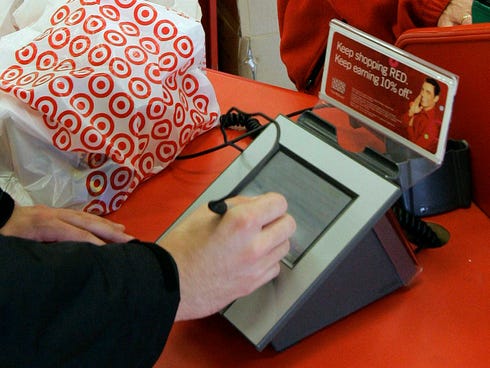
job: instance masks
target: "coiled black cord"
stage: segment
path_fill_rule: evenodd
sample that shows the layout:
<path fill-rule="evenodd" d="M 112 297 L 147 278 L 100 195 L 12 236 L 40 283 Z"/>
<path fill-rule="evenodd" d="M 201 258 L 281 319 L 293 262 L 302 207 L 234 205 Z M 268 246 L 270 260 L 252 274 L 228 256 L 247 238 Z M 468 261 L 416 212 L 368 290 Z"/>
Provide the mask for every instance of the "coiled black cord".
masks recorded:
<path fill-rule="evenodd" d="M 423 249 L 432 248 L 437 248 L 443 246 L 445 243 L 426 222 L 411 213 L 401 206 L 397 204 L 392 209 L 402 229 L 403 229 L 408 240 L 416 246 L 415 253 Z"/>
<path fill-rule="evenodd" d="M 219 121 L 220 129 L 223 136 L 224 143 L 199 152 L 186 155 L 181 155 L 175 158 L 178 160 L 190 159 L 205 155 L 227 147 L 233 147 L 243 153 L 243 149 L 235 144 L 238 142 L 248 137 L 254 138 L 258 136 L 263 129 L 270 123 L 274 122 L 274 119 L 262 113 L 246 113 L 232 106 L 225 115 L 220 116 Z M 245 133 L 233 139 L 229 140 L 226 130 L 231 128 L 247 130 Z M 257 117 L 261 117 L 268 122 L 263 126 L 259 121 Z"/>
<path fill-rule="evenodd" d="M 220 129 L 237 128 L 235 129 L 244 128 L 248 132 L 255 132 L 251 134 L 251 138 L 256 138 L 260 133 L 262 125 L 259 121 L 254 115 L 242 112 L 234 108 L 225 114 L 220 116 Z"/>

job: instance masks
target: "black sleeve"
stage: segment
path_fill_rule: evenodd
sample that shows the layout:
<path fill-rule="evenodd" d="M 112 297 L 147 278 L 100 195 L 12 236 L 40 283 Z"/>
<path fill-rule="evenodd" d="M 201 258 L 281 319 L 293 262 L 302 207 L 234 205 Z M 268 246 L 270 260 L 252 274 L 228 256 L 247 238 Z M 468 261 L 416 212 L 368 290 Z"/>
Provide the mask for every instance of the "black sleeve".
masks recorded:
<path fill-rule="evenodd" d="M 180 297 L 177 268 L 172 257 L 157 245 L 137 242 L 99 246 L 70 242 L 47 244 L 11 237 L 0 237 L 0 367 L 151 367 L 160 355 L 174 320 Z"/>
<path fill-rule="evenodd" d="M 0 187 L 0 228 L 2 228 L 8 220 L 9 220 L 12 213 L 13 212 L 15 203 L 12 197 L 6 192 L 4 192 Z"/>

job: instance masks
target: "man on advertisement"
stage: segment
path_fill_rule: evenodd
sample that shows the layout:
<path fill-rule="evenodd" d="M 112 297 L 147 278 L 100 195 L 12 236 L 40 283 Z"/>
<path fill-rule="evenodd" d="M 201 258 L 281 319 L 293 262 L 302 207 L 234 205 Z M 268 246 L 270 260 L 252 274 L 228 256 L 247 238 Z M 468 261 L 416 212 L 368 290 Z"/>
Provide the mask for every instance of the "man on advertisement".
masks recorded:
<path fill-rule="evenodd" d="M 402 117 L 402 121 L 407 133 L 407 138 L 419 146 L 431 152 L 435 152 L 437 148 L 439 134 L 442 120 L 438 111 L 434 108 L 438 101 L 441 90 L 440 86 L 436 80 L 432 78 L 426 78 L 422 85 L 420 92 L 416 98 L 410 104 L 408 112 Z"/>

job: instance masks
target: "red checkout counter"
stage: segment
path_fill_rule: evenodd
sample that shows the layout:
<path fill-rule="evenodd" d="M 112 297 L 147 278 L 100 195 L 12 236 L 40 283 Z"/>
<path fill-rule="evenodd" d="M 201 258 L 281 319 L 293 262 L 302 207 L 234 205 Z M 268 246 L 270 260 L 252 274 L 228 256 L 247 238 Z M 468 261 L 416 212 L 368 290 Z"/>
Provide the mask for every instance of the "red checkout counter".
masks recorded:
<path fill-rule="evenodd" d="M 451 234 L 450 241 L 442 248 L 421 251 L 416 257 L 424 270 L 409 287 L 401 289 L 371 304 L 281 352 L 277 352 L 269 347 L 260 352 L 227 321 L 218 315 L 200 320 L 175 323 L 165 348 L 154 368 L 175 367 L 248 367 L 377 367 L 446 367 L 490 367 L 490 220 L 474 203 L 470 208 L 459 210 L 425 219 L 443 225 Z M 154 241 L 209 185 L 232 161 L 239 153 L 232 148 L 227 148 L 201 158 L 175 162 L 158 175 L 141 185 L 118 211 L 110 215 L 109 219 L 125 224 L 129 233 L 143 240 Z M 233 106 L 247 112 L 262 112 L 272 117 L 312 106 L 318 102 L 316 97 L 209 70 L 208 75 L 215 88 L 223 113 Z M 222 143 L 222 136 L 217 129 L 198 138 L 186 148 L 186 154 Z"/>

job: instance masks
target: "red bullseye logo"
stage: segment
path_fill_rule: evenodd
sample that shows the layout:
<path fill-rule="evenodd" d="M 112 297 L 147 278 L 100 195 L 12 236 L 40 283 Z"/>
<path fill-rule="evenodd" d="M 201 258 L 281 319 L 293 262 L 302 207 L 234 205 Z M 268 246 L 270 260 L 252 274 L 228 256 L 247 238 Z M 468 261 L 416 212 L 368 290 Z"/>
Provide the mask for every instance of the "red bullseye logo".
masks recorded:
<path fill-rule="evenodd" d="M 134 96 L 140 99 L 144 99 L 148 98 L 151 94 L 151 87 L 147 81 L 145 79 L 137 77 L 135 77 L 130 80 L 129 85 L 129 89 Z"/>
<path fill-rule="evenodd" d="M 52 142 L 55 147 L 62 151 L 68 151 L 71 146 L 71 136 L 67 129 L 63 128 L 61 128 L 53 135 L 52 140 Z"/>
<path fill-rule="evenodd" d="M 74 110 L 84 117 L 87 117 L 92 114 L 92 113 L 94 109 L 94 103 L 90 95 L 83 93 L 78 93 L 80 94 L 76 94 L 70 99 L 70 103 Z"/>
<path fill-rule="evenodd" d="M 137 144 L 137 148 L 138 152 L 145 152 L 147 149 L 149 145 L 150 141 L 150 139 L 148 135 L 140 135 L 138 138 Z"/>
<path fill-rule="evenodd" d="M 141 35 L 139 27 L 135 24 L 131 22 L 122 22 L 118 24 L 121 30 L 125 35 L 133 37 L 138 37 Z"/>
<path fill-rule="evenodd" d="M 69 96 L 73 91 L 73 82 L 71 78 L 67 77 L 57 77 L 49 83 L 48 87 L 51 94 L 55 96 L 62 97 Z"/>
<path fill-rule="evenodd" d="M 180 103 L 176 103 L 174 109 L 174 124 L 178 127 L 182 126 L 184 124 L 186 117 L 186 113 L 184 108 L 182 104 Z"/>
<path fill-rule="evenodd" d="M 34 37 L 34 41 L 40 41 L 44 39 L 50 35 L 54 30 L 55 28 L 53 27 L 49 27 L 51 28 L 48 28 L 41 34 L 35 38 Z"/>
<path fill-rule="evenodd" d="M 196 125 L 194 126 L 200 126 L 206 122 L 205 120 L 205 116 L 197 111 L 193 109 L 192 109 L 189 114 L 193 123 Z"/>
<path fill-rule="evenodd" d="M 98 113 L 93 116 L 90 121 L 93 127 L 99 131 L 102 135 L 106 136 L 110 136 L 114 132 L 115 126 L 113 119 L 109 114 L 103 113 Z"/>
<path fill-rule="evenodd" d="M 179 100 L 183 105 L 184 108 L 187 112 L 189 109 L 189 105 L 187 96 L 186 96 L 182 90 L 180 90 L 179 93 Z"/>
<path fill-rule="evenodd" d="M 66 59 L 62 61 L 53 69 L 58 72 L 69 71 L 71 71 L 75 69 L 76 68 L 76 64 L 74 60 L 72 59 Z"/>
<path fill-rule="evenodd" d="M 40 86 L 44 84 L 48 83 L 53 80 L 56 76 L 54 73 L 45 73 L 36 80 L 32 85 L 33 88 Z"/>
<path fill-rule="evenodd" d="M 71 75 L 77 78 L 84 78 L 90 75 L 94 72 L 94 69 L 91 67 L 83 67 L 78 69 L 77 69 L 70 72 L 70 76 Z"/>
<path fill-rule="evenodd" d="M 15 65 L 8 67 L 0 76 L 0 79 L 7 82 L 13 82 L 23 74 L 23 70 L 22 67 Z"/>
<path fill-rule="evenodd" d="M 109 96 L 113 92 L 114 86 L 114 82 L 113 78 L 109 75 L 104 73 L 99 73 L 91 76 L 88 82 L 88 87 L 91 94 L 98 98 L 104 98 Z"/>
<path fill-rule="evenodd" d="M 191 125 L 185 125 L 181 130 L 179 136 L 179 143 L 182 147 L 183 146 L 187 145 L 192 138 L 193 130 L 193 126 Z"/>
<path fill-rule="evenodd" d="M 30 89 L 19 88 L 15 87 L 12 92 L 13 92 L 14 96 L 24 103 L 31 106 L 34 100 L 34 91 Z"/>
<path fill-rule="evenodd" d="M 81 7 L 83 8 L 79 8 L 70 14 L 65 21 L 65 24 L 69 26 L 74 26 L 79 24 L 83 21 L 84 21 L 86 17 L 86 13 L 85 8 Z"/>
<path fill-rule="evenodd" d="M 175 24 L 169 20 L 159 20 L 154 27 L 154 31 L 153 32 L 156 38 L 160 40 L 161 41 L 169 41 L 176 37 L 177 33 L 178 33 L 177 28 Z"/>
<path fill-rule="evenodd" d="M 90 38 L 84 35 L 80 35 L 75 37 L 71 40 L 69 47 L 69 50 L 70 54 L 74 57 L 78 57 L 84 54 L 90 49 L 91 45 L 91 43 Z"/>
<path fill-rule="evenodd" d="M 177 148 L 177 143 L 172 141 L 167 141 L 159 144 L 156 151 L 156 155 L 158 160 L 164 163 L 172 162 L 177 153 L 178 147 Z"/>
<path fill-rule="evenodd" d="M 106 190 L 107 184 L 107 177 L 105 173 L 101 171 L 97 171 L 90 173 L 87 178 L 87 183 L 86 181 L 88 191 L 91 196 L 96 197 L 100 195 Z"/>
<path fill-rule="evenodd" d="M 113 57 L 115 58 L 112 58 L 109 64 L 109 68 L 112 74 L 117 77 L 120 78 L 125 78 L 129 77 L 132 73 L 132 69 L 130 64 L 124 59 L 117 57 Z"/>
<path fill-rule="evenodd" d="M 178 74 L 181 76 L 185 75 L 194 64 L 195 62 L 194 58 L 189 58 L 191 59 L 187 60 L 185 64 L 179 69 Z"/>
<path fill-rule="evenodd" d="M 101 5 L 99 9 L 101 14 L 108 19 L 112 21 L 116 22 L 120 20 L 120 13 L 118 8 L 112 5 Z"/>
<path fill-rule="evenodd" d="M 125 50 L 125 54 L 129 62 L 136 65 L 141 65 L 146 63 L 148 59 L 148 55 L 147 54 L 141 47 L 137 46 L 128 46 Z"/>
<path fill-rule="evenodd" d="M 145 68 L 145 75 L 150 82 L 160 85 L 161 83 L 161 78 L 162 74 L 158 65 L 154 63 L 149 63 Z"/>
<path fill-rule="evenodd" d="M 56 121 L 51 120 L 50 118 L 44 115 L 43 114 L 42 119 L 44 124 L 48 129 L 53 130 L 58 128 L 58 122 Z"/>
<path fill-rule="evenodd" d="M 87 163 L 90 168 L 98 168 L 100 167 L 107 162 L 107 157 L 105 154 L 97 153 L 90 153 L 87 158 Z"/>
<path fill-rule="evenodd" d="M 152 154 L 148 152 L 139 158 L 138 167 L 141 173 L 145 176 L 147 176 L 152 173 L 153 169 L 154 169 L 155 161 L 153 154 Z"/>
<path fill-rule="evenodd" d="M 168 106 L 172 106 L 174 103 L 174 99 L 172 93 L 166 86 L 162 86 L 162 97 L 164 104 Z"/>
<path fill-rule="evenodd" d="M 148 4 L 140 4 L 136 6 L 134 11 L 134 15 L 136 22 L 142 25 L 146 26 L 152 24 L 156 20 L 157 16 L 157 12 L 154 7 Z"/>
<path fill-rule="evenodd" d="M 207 115 L 208 113 L 209 101 L 210 103 L 209 99 L 210 98 L 205 95 L 197 95 L 197 96 L 193 98 L 193 104 L 196 109 L 201 113 Z"/>
<path fill-rule="evenodd" d="M 153 125 L 152 131 L 151 135 L 153 139 L 161 140 L 162 139 L 167 139 L 169 138 L 172 131 L 172 123 L 169 119 L 165 119 L 163 120 L 158 122 Z"/>
<path fill-rule="evenodd" d="M 165 104 L 161 98 L 157 98 L 155 97 L 150 100 L 147 107 L 146 111 L 147 115 L 150 119 L 158 119 L 162 118 L 166 111 L 166 107 Z"/>
<path fill-rule="evenodd" d="M 63 5 L 53 14 L 50 20 L 50 21 L 52 25 L 56 25 L 62 22 L 68 17 L 70 13 L 70 9 L 67 5 Z"/>
<path fill-rule="evenodd" d="M 140 112 L 136 112 L 131 118 L 129 122 L 129 127 L 130 131 L 134 136 L 139 137 L 142 131 L 144 131 L 146 123 L 145 120 L 145 115 Z"/>
<path fill-rule="evenodd" d="M 100 32 L 106 28 L 106 22 L 104 18 L 98 15 L 89 15 L 91 16 L 87 17 L 84 23 L 83 28 L 86 34 L 95 34 Z"/>
<path fill-rule="evenodd" d="M 109 205 L 110 209 L 113 211 L 117 211 L 123 204 L 127 199 L 128 198 L 128 194 L 123 192 L 115 195 L 112 199 Z"/>
<path fill-rule="evenodd" d="M 199 87 L 199 83 L 196 77 L 190 74 L 187 74 L 183 79 L 182 83 L 184 91 L 184 92 L 187 96 L 191 96 L 195 94 L 198 91 Z"/>
<path fill-rule="evenodd" d="M 161 71 L 171 72 L 175 70 L 177 66 L 178 60 L 177 55 L 173 52 L 167 52 L 160 55 L 159 62 L 159 67 Z"/>
<path fill-rule="evenodd" d="M 110 98 L 109 105 L 109 109 L 111 113 L 115 116 L 119 118 L 127 118 L 132 112 L 134 108 L 134 104 L 131 96 L 124 92 L 120 92 L 115 94 Z"/>
<path fill-rule="evenodd" d="M 102 133 L 92 126 L 88 126 L 82 131 L 81 136 L 81 142 L 86 148 L 90 150 L 97 151 L 103 148 L 105 143 L 105 136 L 101 134 Z"/>
<path fill-rule="evenodd" d="M 140 45 L 143 49 L 149 53 L 153 55 L 158 55 L 160 51 L 160 47 L 156 40 L 150 37 L 144 37 L 139 40 Z"/>
<path fill-rule="evenodd" d="M 121 8 L 129 8 L 133 7 L 136 3 L 136 0 L 115 0 L 115 3 Z"/>
<path fill-rule="evenodd" d="M 71 35 L 69 29 L 65 27 L 64 27 L 56 29 L 56 30 L 48 36 L 48 42 L 52 49 L 59 49 L 63 48 L 69 43 Z"/>
<path fill-rule="evenodd" d="M 73 111 L 65 110 L 59 115 L 58 119 L 61 124 L 71 133 L 73 134 L 77 134 L 81 127 L 82 122 L 80 117 L 77 113 Z"/>
<path fill-rule="evenodd" d="M 90 63 L 95 66 L 100 66 L 104 64 L 110 59 L 111 55 L 111 48 L 107 45 L 103 44 L 99 44 L 91 49 L 89 52 L 89 56 L 88 58 Z"/>
<path fill-rule="evenodd" d="M 51 97 L 47 96 L 44 96 L 37 99 L 34 104 L 35 109 L 37 110 L 42 114 L 44 115 L 49 119 L 53 121 L 57 113 L 57 104 L 55 100 Z"/>
<path fill-rule="evenodd" d="M 119 133 L 111 137 L 111 144 L 107 148 L 106 154 L 113 159 L 116 163 L 123 163 L 127 159 L 133 155 L 135 147 L 133 139 L 127 134 L 123 133 Z"/>
<path fill-rule="evenodd" d="M 177 39 L 176 39 L 174 43 L 174 47 L 178 54 L 183 58 L 188 58 L 192 55 L 194 51 L 194 47 L 191 39 L 187 36 L 182 36 Z"/>
<path fill-rule="evenodd" d="M 217 121 L 219 117 L 218 113 L 214 111 L 209 114 L 206 124 L 205 123 L 203 127 L 202 128 L 203 131 L 213 128 Z"/>
<path fill-rule="evenodd" d="M 173 91 L 176 91 L 179 87 L 177 83 L 177 79 L 175 73 L 172 73 L 166 78 L 164 83 L 165 87 Z"/>
<path fill-rule="evenodd" d="M 127 43 L 126 37 L 121 33 L 117 31 L 113 30 L 109 30 L 104 33 L 104 39 L 111 45 L 120 47 L 126 45 Z"/>
<path fill-rule="evenodd" d="M 38 51 L 37 47 L 35 43 L 31 42 L 15 53 L 17 62 L 23 65 L 29 64 L 34 61 L 37 55 Z"/>
<path fill-rule="evenodd" d="M 110 181 L 111 183 L 112 188 L 116 189 L 117 190 L 121 190 L 127 186 L 128 186 L 132 178 L 132 171 L 127 167 L 122 167 L 117 169 L 112 173 Z"/>
<path fill-rule="evenodd" d="M 25 86 L 30 85 L 35 82 L 39 75 L 39 72 L 35 71 L 24 75 L 17 80 L 17 85 L 21 86 Z"/>
<path fill-rule="evenodd" d="M 38 70 L 47 70 L 52 69 L 57 66 L 58 62 L 58 57 L 56 53 L 53 51 L 49 50 L 42 53 L 38 56 L 36 65 Z"/>
<path fill-rule="evenodd" d="M 83 211 L 94 214 L 101 215 L 107 213 L 107 206 L 104 201 L 98 200 L 92 200 L 88 205 L 84 207 Z M 87 179 L 87 183 L 86 187 L 89 188 L 89 183 Z"/>

